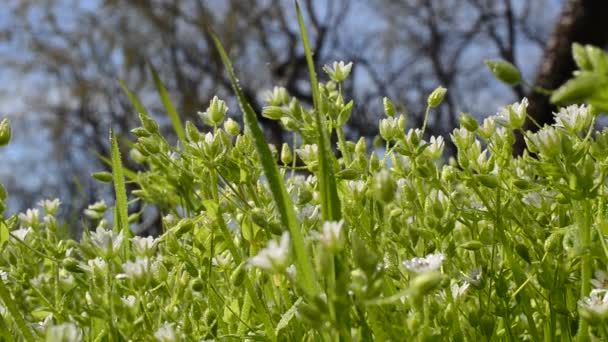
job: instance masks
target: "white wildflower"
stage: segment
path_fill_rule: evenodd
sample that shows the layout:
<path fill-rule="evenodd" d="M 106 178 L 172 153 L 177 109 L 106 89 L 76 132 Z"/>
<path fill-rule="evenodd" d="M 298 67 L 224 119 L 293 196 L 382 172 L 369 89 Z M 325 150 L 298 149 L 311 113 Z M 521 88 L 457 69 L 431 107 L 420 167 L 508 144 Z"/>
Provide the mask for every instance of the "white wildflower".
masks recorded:
<path fill-rule="evenodd" d="M 119 234 L 115 234 L 112 230 L 107 230 L 101 227 L 97 227 L 96 231 L 90 234 L 90 239 L 93 245 L 95 246 L 106 256 L 112 255 L 114 252 L 118 251 L 122 244 L 124 237 L 122 230 Z"/>
<path fill-rule="evenodd" d="M 143 255 L 148 254 L 153 248 L 156 242 L 155 238 L 151 236 L 144 237 L 138 236 L 134 236 L 131 240 L 133 248 L 136 254 Z"/>
<path fill-rule="evenodd" d="M 595 273 L 595 278 L 591 280 L 591 284 L 597 289 L 608 289 L 608 274 L 601 270 L 597 270 Z"/>
<path fill-rule="evenodd" d="M 27 209 L 25 213 L 20 213 L 18 216 L 22 226 L 27 227 L 37 227 L 39 220 L 39 210 L 37 209 Z"/>
<path fill-rule="evenodd" d="M 150 269 L 150 261 L 148 257 L 137 257 L 134 262 L 129 261 L 123 264 L 123 269 L 125 273 L 126 277 L 136 280 L 142 279 L 149 273 Z"/>
<path fill-rule="evenodd" d="M 22 228 L 12 231 L 12 236 L 22 241 L 25 241 L 25 239 L 29 233 L 33 231 L 31 227 L 26 227 L 28 228 Z"/>
<path fill-rule="evenodd" d="M 329 76 L 332 80 L 339 83 L 345 80 L 349 75 L 351 71 L 353 63 L 352 62 L 346 63 L 344 61 L 334 62 L 332 66 L 326 65 L 322 68 Z"/>
<path fill-rule="evenodd" d="M 8 272 L 4 271 L 0 271 L 0 280 L 4 283 L 6 283 L 8 280 L 8 274 L 9 276 Z"/>
<path fill-rule="evenodd" d="M 82 333 L 80 329 L 76 325 L 72 323 L 65 323 L 60 325 L 50 326 L 47 330 L 46 337 L 46 341 L 65 341 L 74 342 L 82 340 Z"/>
<path fill-rule="evenodd" d="M 129 296 L 123 296 L 121 297 L 121 301 L 125 307 L 133 308 L 135 306 L 136 302 L 136 297 L 132 295 L 127 295 Z"/>
<path fill-rule="evenodd" d="M 289 254 L 290 237 L 288 232 L 284 232 L 279 243 L 274 240 L 269 241 L 268 246 L 260 251 L 257 255 L 249 259 L 249 264 L 267 271 L 281 271 L 286 268 Z"/>
<path fill-rule="evenodd" d="M 318 151 L 318 146 L 315 144 L 309 144 L 301 146 L 299 149 L 296 149 L 296 153 L 302 160 L 305 164 L 310 164 L 316 161 L 317 161 Z"/>
<path fill-rule="evenodd" d="M 339 220 L 341 221 L 325 222 L 323 224 L 322 232 L 318 236 L 319 241 L 330 251 L 340 251 L 343 247 L 343 241 L 342 236 L 343 220 Z"/>
<path fill-rule="evenodd" d="M 100 257 L 96 257 L 96 258 L 88 260 L 86 265 L 81 263 L 80 268 L 82 269 L 93 274 L 100 273 L 98 272 L 104 273 L 106 269 L 106 261 Z"/>
<path fill-rule="evenodd" d="M 450 286 L 450 287 L 452 298 L 455 301 L 464 296 L 470 285 L 470 283 L 465 281 L 461 284 L 455 283 Z M 443 301 L 447 301 L 447 293 L 445 290 L 441 290 L 443 291 L 439 292 L 439 296 Z"/>
<path fill-rule="evenodd" d="M 495 131 L 496 127 L 496 122 L 494 118 L 495 117 L 489 117 L 485 118 L 482 124 L 478 129 L 478 132 L 480 136 L 484 139 L 488 139 L 492 136 Z"/>
<path fill-rule="evenodd" d="M 172 342 L 177 340 L 177 336 L 172 324 L 166 322 L 154 333 L 154 337 L 160 342 Z"/>
<path fill-rule="evenodd" d="M 608 290 L 604 289 L 593 289 L 589 295 L 583 299 L 578 301 L 578 304 L 582 310 L 586 313 L 586 316 L 595 319 L 604 320 L 608 318 Z"/>
<path fill-rule="evenodd" d="M 429 146 L 424 151 L 426 155 L 432 159 L 436 159 L 440 157 L 443 153 L 443 152 L 445 145 L 443 137 L 439 136 L 438 137 L 432 136 L 431 137 L 429 142 Z"/>
<path fill-rule="evenodd" d="M 567 107 L 561 108 L 558 113 L 554 113 L 555 117 L 555 122 L 554 126 L 561 128 L 572 134 L 577 134 L 587 127 L 591 122 L 592 117 L 588 107 L 584 105 L 579 106 L 575 104 Z"/>
<path fill-rule="evenodd" d="M 500 124 L 506 128 L 515 129 L 521 128 L 525 121 L 527 114 L 527 108 L 529 103 L 527 98 L 523 98 L 521 102 L 517 102 L 502 108 L 500 110 L 495 117 L 495 120 Z"/>
<path fill-rule="evenodd" d="M 228 268 L 230 265 L 232 261 L 232 257 L 229 251 L 227 250 L 222 253 L 217 255 L 212 258 L 212 265 L 219 268 L 224 269 Z"/>
<path fill-rule="evenodd" d="M 59 199 L 55 198 L 56 199 L 49 199 L 43 200 L 39 202 L 39 206 L 43 208 L 44 209 L 46 214 L 51 215 L 56 215 L 58 209 L 61 203 Z"/>
<path fill-rule="evenodd" d="M 444 259 L 445 259 L 445 255 L 441 253 L 436 254 L 430 254 L 423 258 L 419 257 L 414 258 L 403 262 L 403 266 L 408 270 L 417 273 L 426 273 L 438 270 L 441 266 Z"/>

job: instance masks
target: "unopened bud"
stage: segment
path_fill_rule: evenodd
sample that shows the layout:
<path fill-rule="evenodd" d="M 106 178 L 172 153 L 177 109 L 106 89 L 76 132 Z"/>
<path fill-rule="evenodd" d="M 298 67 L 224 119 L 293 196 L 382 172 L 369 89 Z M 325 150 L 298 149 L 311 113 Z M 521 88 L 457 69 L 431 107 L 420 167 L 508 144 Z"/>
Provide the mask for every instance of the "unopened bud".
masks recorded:
<path fill-rule="evenodd" d="M 8 144 L 11 138 L 11 127 L 9 122 L 6 118 L 1 121 L 0 122 L 0 146 L 3 146 Z"/>
<path fill-rule="evenodd" d="M 429 95 L 428 100 L 428 105 L 432 108 L 436 107 L 441 104 L 444 98 L 447 91 L 447 89 L 443 87 L 439 86 Z"/>
<path fill-rule="evenodd" d="M 385 97 L 383 99 L 384 110 L 385 114 L 389 117 L 393 117 L 395 114 L 395 107 L 391 100 L 389 98 Z"/>
<path fill-rule="evenodd" d="M 281 154 L 280 158 L 284 165 L 286 165 L 290 164 L 293 160 L 293 155 L 289 146 L 287 143 L 283 143 L 282 145 Z"/>
<path fill-rule="evenodd" d="M 234 120 L 230 118 L 229 118 L 225 121 L 224 126 L 224 128 L 229 135 L 235 136 L 239 134 L 240 132 L 240 125 Z"/>
<path fill-rule="evenodd" d="M 512 64 L 508 62 L 500 60 L 485 60 L 484 62 L 488 68 L 497 79 L 509 85 L 515 85 L 521 83 L 521 75 L 518 69 Z"/>

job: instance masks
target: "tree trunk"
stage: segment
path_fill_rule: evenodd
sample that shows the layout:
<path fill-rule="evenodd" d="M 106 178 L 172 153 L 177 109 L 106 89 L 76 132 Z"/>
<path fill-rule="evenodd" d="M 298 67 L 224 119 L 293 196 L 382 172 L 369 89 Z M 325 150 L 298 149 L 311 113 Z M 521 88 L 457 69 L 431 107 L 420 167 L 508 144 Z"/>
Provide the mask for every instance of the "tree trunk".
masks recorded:
<path fill-rule="evenodd" d="M 608 13 L 608 0 L 567 0 L 563 10 L 557 21 L 555 28 L 546 46 L 534 83 L 537 86 L 547 89 L 556 89 L 568 80 L 576 68 L 571 52 L 572 43 L 589 44 L 603 47 L 608 45 L 608 27 L 605 20 Z M 542 126 L 553 122 L 552 112 L 554 107 L 549 101 L 548 96 L 535 92 L 528 93 L 529 105 L 528 113 Z M 520 154 L 525 147 L 523 139 L 519 136 L 515 148 L 515 152 Z M 524 128 L 536 132 L 537 127 L 528 120 Z"/>

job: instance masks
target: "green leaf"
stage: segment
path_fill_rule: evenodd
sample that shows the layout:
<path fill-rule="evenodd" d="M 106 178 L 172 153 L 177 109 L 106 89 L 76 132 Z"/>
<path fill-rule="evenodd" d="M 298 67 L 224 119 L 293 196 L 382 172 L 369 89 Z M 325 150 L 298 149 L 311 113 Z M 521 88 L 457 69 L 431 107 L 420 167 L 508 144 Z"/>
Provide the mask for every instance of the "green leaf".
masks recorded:
<path fill-rule="evenodd" d="M 173 126 L 174 130 L 182 144 L 184 145 L 186 144 L 185 133 L 182 123 L 176 110 L 171 100 L 165 87 L 160 79 L 157 72 L 151 64 L 149 64 L 149 68 L 154 80 L 155 85 L 160 96 L 163 104 L 169 116 Z"/>
<path fill-rule="evenodd" d="M 335 174 L 333 167 L 335 157 L 331 149 L 331 145 L 328 133 L 326 127 L 325 118 L 320 115 L 319 108 L 320 102 L 317 78 L 304 22 L 301 10 L 296 0 L 296 8 L 299 24 L 301 36 L 303 43 L 310 75 L 314 106 L 314 113 L 317 129 L 317 137 L 319 168 L 318 176 L 320 189 L 322 214 L 324 220 L 329 221 L 337 221 L 341 219 L 341 208 L 336 185 Z"/>
<path fill-rule="evenodd" d="M 114 180 L 115 195 L 116 199 L 115 208 L 115 232 L 123 231 L 129 237 L 131 234 L 128 223 L 128 211 L 127 196 L 120 153 L 115 135 L 112 129 L 110 132 L 111 154 L 112 168 L 112 172 Z"/>
<path fill-rule="evenodd" d="M 582 71 L 574 78 L 569 80 L 554 92 L 550 99 L 553 104 L 558 103 L 579 102 L 584 100 L 593 94 L 596 89 L 598 84 L 602 81 L 601 77 L 592 72 Z"/>
<path fill-rule="evenodd" d="M 149 116 L 148 112 L 147 111 L 141 102 L 138 98 L 126 85 L 123 81 L 118 81 L 121 86 L 121 87 L 126 94 L 130 101 L 134 107 L 136 112 L 144 114 Z"/>
<path fill-rule="evenodd" d="M 302 301 L 302 300 L 301 296 L 292 306 L 292 307 L 285 312 L 282 316 L 281 319 L 277 325 L 275 329 L 275 333 L 278 334 L 280 330 L 286 327 L 295 315 L 297 311 L 299 305 Z"/>

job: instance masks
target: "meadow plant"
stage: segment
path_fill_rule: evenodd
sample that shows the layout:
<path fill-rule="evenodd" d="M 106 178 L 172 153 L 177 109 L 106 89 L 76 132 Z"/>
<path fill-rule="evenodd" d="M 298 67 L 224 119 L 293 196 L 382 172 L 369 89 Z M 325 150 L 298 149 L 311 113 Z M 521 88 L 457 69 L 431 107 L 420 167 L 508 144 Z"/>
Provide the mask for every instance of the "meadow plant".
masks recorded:
<path fill-rule="evenodd" d="M 481 123 L 466 113 L 450 136 L 458 154 L 447 163 L 443 161 L 444 137 L 425 137 L 425 129 L 410 128 L 389 99 L 384 98 L 385 116 L 378 126 L 386 147 L 382 159 L 364 141 L 347 141 L 342 129 L 353 107 L 341 91 L 353 64 L 341 62 L 323 68 L 330 81 L 317 83 L 306 34 L 302 29 L 313 85 L 314 107 L 305 106 L 281 87 L 267 93 L 263 116 L 280 122 L 299 144 L 269 148 L 250 105 L 245 101 L 221 44 L 214 38 L 229 73 L 244 116 L 244 129 L 227 115 L 232 111 L 216 96 L 200 115 L 207 132 L 189 122 L 182 126 L 156 75 L 157 85 L 179 139 L 174 145 L 161 135 L 158 126 L 132 92 L 127 91 L 141 120 L 130 155 L 144 170 L 137 173 L 123 168 L 113 135 L 112 174 L 95 178 L 115 183 L 116 203 L 95 202 L 84 211 L 85 235 L 78 241 L 66 236 L 56 218 L 61 203 L 57 200 L 46 201 L 22 214 L 0 218 L 0 338 L 33 341 L 123 340 L 380 341 L 405 341 L 450 339 L 455 341 L 608 339 L 608 271 L 606 176 L 608 169 L 608 130 L 593 132 L 597 111 L 587 105 L 571 105 L 555 113 L 556 123 L 534 133 L 521 131 L 529 106 L 526 99 L 505 107 Z M 158 207 L 162 215 L 162 234 L 157 237 L 132 236 L 139 212 L 128 215 L 128 202 Z M 514 158 L 512 151 L 516 130 L 524 135 L 528 150 Z M 447 90 L 440 87 L 429 96 L 427 113 L 440 104 Z M 4 119 L 0 125 L 0 144 L 10 140 L 10 125 Z M 520 79 L 510 68 L 500 75 L 511 83 Z M 137 188 L 127 196 L 124 187 L 125 178 Z M 0 186 L 0 210 L 7 195 Z M 329 137 L 337 136 L 335 151 Z"/>

